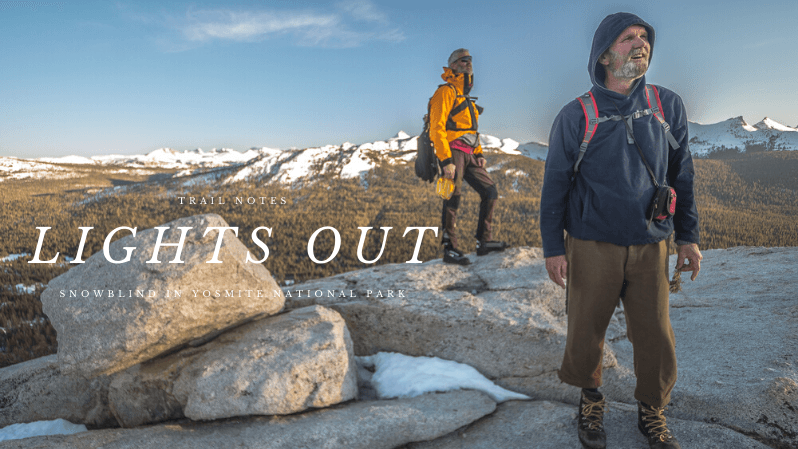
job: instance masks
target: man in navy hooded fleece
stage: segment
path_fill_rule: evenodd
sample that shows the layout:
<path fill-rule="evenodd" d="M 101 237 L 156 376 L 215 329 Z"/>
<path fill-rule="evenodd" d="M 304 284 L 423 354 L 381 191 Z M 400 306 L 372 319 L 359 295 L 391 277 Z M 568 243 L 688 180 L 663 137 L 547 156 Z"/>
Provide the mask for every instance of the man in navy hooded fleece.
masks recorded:
<path fill-rule="evenodd" d="M 635 398 L 639 401 L 638 426 L 653 448 L 680 448 L 679 444 L 668 429 L 663 412 L 677 377 L 675 342 L 668 311 L 668 237 L 675 232 L 679 271 L 691 271 L 694 281 L 700 269 L 698 218 L 693 191 L 694 169 L 689 149 L 687 117 L 681 97 L 666 88 L 658 87 L 664 118 L 677 145 L 669 144 L 666 130 L 652 114 L 632 114 L 648 109 L 645 74 L 651 60 L 655 38 L 653 27 L 629 12 L 606 16 L 595 32 L 588 68 L 599 117 L 623 116 L 622 120 L 603 121 L 598 125 L 576 173 L 574 168 L 586 130 L 585 112 L 577 99 L 563 107 L 552 127 L 541 198 L 540 224 L 546 267 L 551 280 L 567 290 L 568 331 L 564 359 L 558 376 L 563 382 L 582 388 L 577 436 L 586 448 L 604 448 L 607 442 L 603 426 L 604 396 L 596 389 L 602 385 L 602 357 L 605 332 L 620 298 L 624 301 L 628 339 L 633 343 L 636 380 Z M 651 221 L 647 213 L 656 189 L 636 145 L 640 147 L 658 182 L 675 188 L 677 196 L 675 216 L 661 221 Z"/>

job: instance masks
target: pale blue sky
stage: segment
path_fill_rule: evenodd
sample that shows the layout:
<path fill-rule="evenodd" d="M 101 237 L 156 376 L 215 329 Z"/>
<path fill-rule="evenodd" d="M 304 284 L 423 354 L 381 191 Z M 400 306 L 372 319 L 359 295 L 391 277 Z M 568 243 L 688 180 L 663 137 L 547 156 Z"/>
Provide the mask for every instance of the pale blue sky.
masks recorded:
<path fill-rule="evenodd" d="M 647 81 L 672 88 L 685 99 L 690 120 L 709 124 L 741 115 L 752 125 L 767 116 L 788 126 L 798 126 L 797 54 L 794 29 L 798 12 L 797 0 L 767 1 L 563 1 L 457 2 L 356 0 L 330 1 L 95 1 L 0 1 L 0 156 L 30 157 L 148 152 L 165 146 L 179 150 L 224 147 L 242 151 L 251 147 L 288 148 L 385 140 L 402 129 L 412 135 L 419 134 L 427 101 L 438 84 L 449 52 L 460 47 L 469 48 L 474 58 L 475 94 L 486 111 L 480 121 L 480 132 L 521 142 L 546 141 L 553 118 L 564 104 L 590 87 L 586 64 L 593 32 L 605 14 L 621 11 L 634 12 L 654 26 L 658 36 Z"/>

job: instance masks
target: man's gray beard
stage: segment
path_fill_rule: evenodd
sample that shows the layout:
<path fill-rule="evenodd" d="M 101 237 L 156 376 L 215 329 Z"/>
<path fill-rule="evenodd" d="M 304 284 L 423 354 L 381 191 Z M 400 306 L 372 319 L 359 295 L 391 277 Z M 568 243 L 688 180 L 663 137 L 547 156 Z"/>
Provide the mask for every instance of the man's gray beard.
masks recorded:
<path fill-rule="evenodd" d="M 621 65 L 617 70 L 612 72 L 614 77 L 620 79 L 637 79 L 646 73 L 648 66 L 648 62 L 646 59 L 644 66 L 639 66 L 631 60 L 631 54 L 630 56 L 630 60 Z M 619 54 L 611 50 L 608 50 L 613 61 L 623 60 L 624 58 Z"/>

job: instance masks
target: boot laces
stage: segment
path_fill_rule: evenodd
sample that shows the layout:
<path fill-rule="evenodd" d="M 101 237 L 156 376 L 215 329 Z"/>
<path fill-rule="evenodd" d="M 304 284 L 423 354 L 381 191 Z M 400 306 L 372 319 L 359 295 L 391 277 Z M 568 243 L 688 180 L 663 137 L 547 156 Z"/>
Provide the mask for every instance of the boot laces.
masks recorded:
<path fill-rule="evenodd" d="M 675 438 L 667 427 L 666 419 L 664 415 L 665 407 L 660 408 L 652 407 L 642 407 L 642 418 L 644 425 L 650 436 L 663 442 L 669 442 Z"/>
<path fill-rule="evenodd" d="M 603 427 L 603 413 L 608 408 L 604 398 L 594 402 L 584 395 L 581 413 L 584 420 L 583 426 L 590 430 L 601 430 Z"/>
<path fill-rule="evenodd" d="M 449 247 L 445 250 L 450 253 L 449 254 L 449 255 L 455 257 L 463 257 L 464 255 L 462 252 L 456 249 Z"/>

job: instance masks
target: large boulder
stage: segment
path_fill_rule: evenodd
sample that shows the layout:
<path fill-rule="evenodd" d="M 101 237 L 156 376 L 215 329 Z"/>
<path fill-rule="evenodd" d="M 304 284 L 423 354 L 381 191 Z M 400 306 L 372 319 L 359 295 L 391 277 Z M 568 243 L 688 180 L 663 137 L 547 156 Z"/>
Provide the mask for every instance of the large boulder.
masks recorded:
<path fill-rule="evenodd" d="M 357 396 L 357 371 L 350 337 L 344 321 L 338 313 L 320 306 L 313 306 L 258 320 L 227 332 L 202 346 L 188 349 L 131 368 L 115 376 L 110 386 L 109 403 L 120 424 L 127 427 L 185 417 L 195 420 L 210 420 L 236 416 L 290 414 L 313 408 L 322 408 L 353 399 Z"/>
<path fill-rule="evenodd" d="M 169 229 L 163 234 L 162 243 L 177 243 L 181 237 L 180 227 L 189 227 L 180 258 L 176 258 L 176 248 L 171 246 L 161 247 L 155 258 L 154 248 L 159 232 L 155 229 L 148 229 L 120 239 L 110 245 L 109 256 L 116 261 L 126 260 L 127 248 L 134 247 L 129 262 L 111 263 L 101 251 L 50 282 L 41 297 L 44 311 L 58 333 L 58 358 L 63 374 L 90 377 L 117 372 L 141 362 L 151 359 L 195 340 L 204 338 L 257 316 L 273 315 L 282 309 L 283 301 L 279 287 L 262 264 L 246 262 L 248 251 L 230 230 L 224 232 L 216 254 L 219 230 L 205 232 L 208 227 L 228 227 L 227 223 L 218 215 L 208 214 L 178 219 L 163 226 Z M 222 263 L 207 263 L 215 259 Z M 160 263 L 146 263 L 155 259 Z"/>
<path fill-rule="evenodd" d="M 400 447 L 410 442 L 431 440 L 445 435 L 494 411 L 497 405 L 483 393 L 472 391 L 457 391 L 441 394 L 430 394 L 414 398 L 383 401 L 352 402 L 336 407 L 283 417 L 250 417 L 206 423 L 186 422 L 163 424 L 133 429 L 107 429 L 70 435 L 36 437 L 20 440 L 0 442 L 0 448 L 29 449 L 59 448 L 84 449 L 135 449 L 146 448 L 225 449 L 233 447 L 280 449 L 310 448 L 319 449 L 387 449 Z"/>
<path fill-rule="evenodd" d="M 64 419 L 74 423 L 82 423 L 90 428 L 113 427 L 118 424 L 108 406 L 108 387 L 111 379 L 104 375 L 90 380 L 80 377 L 63 376 L 60 372 L 56 354 L 24 362 L 0 369 L 0 428 L 11 424 Z"/>

